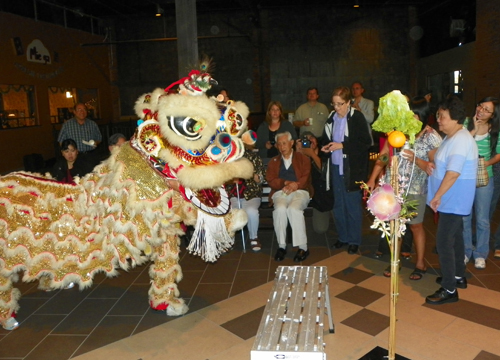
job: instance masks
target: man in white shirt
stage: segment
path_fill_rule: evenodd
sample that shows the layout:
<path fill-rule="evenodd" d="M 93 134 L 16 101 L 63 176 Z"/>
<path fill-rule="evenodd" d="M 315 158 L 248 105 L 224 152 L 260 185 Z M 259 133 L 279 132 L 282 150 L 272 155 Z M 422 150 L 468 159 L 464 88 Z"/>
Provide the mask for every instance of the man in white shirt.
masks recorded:
<path fill-rule="evenodd" d="M 373 144 L 373 138 L 371 130 L 371 125 L 374 120 L 374 101 L 367 99 L 362 96 L 365 90 L 361 82 L 354 82 L 351 86 L 351 91 L 354 98 L 354 102 L 351 106 L 359 111 L 363 114 L 365 118 L 372 137 L 372 146 Z"/>

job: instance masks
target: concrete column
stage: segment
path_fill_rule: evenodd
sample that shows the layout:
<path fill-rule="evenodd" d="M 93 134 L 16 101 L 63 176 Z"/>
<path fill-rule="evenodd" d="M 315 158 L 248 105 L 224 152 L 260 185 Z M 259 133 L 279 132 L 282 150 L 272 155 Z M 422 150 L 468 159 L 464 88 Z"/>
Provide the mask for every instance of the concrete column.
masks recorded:
<path fill-rule="evenodd" d="M 196 0 L 175 0 L 176 12 L 176 28 L 177 32 L 178 66 L 179 79 L 187 75 L 186 70 L 186 66 L 190 69 L 194 66 L 198 64 L 199 59 L 198 54 L 197 29 Z"/>

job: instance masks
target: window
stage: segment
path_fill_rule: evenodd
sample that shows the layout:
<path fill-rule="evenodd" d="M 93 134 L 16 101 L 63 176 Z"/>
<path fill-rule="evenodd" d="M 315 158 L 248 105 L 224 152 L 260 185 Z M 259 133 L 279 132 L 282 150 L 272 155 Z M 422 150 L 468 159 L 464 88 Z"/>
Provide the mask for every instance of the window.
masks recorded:
<path fill-rule="evenodd" d="M 450 94 L 454 94 L 461 97 L 463 93 L 463 78 L 461 70 L 456 70 L 450 72 L 437 74 L 428 76 L 427 81 L 427 88 L 432 91 L 433 97 L 433 103 L 436 102 L 438 103 L 446 98 Z"/>
<path fill-rule="evenodd" d="M 71 119 L 74 115 L 74 106 L 79 103 L 83 103 L 87 106 L 88 112 L 88 118 L 93 119 L 99 119 L 99 110 L 98 93 L 97 89 L 90 89 L 55 87 L 49 87 L 48 89 L 50 113 L 51 124 L 63 123 L 67 120 Z"/>
<path fill-rule="evenodd" d="M 0 116 L 1 130 L 23 127 L 33 126 L 38 125 L 36 105 L 34 90 L 34 86 L 30 85 L 10 85 L 0 84 Z"/>
<path fill-rule="evenodd" d="M 462 74 L 460 70 L 458 70 L 453 72 L 453 93 L 456 94 L 462 94 L 463 92 L 463 83 Z"/>
<path fill-rule="evenodd" d="M 48 92 L 49 97 L 50 117 L 51 123 L 63 123 L 67 120 L 73 117 L 73 109 L 76 102 L 76 93 L 74 88 L 69 88 L 49 87 Z"/>

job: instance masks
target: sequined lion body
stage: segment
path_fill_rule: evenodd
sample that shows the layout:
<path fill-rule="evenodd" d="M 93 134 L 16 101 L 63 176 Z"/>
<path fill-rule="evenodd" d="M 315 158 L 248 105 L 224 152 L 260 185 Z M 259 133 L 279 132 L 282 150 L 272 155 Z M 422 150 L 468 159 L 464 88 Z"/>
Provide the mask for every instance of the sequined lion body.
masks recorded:
<path fill-rule="evenodd" d="M 167 315 L 181 315 L 188 310 L 175 284 L 183 278 L 179 263 L 179 236 L 184 233 L 181 224 L 195 226 L 194 235 L 188 250 L 208 261 L 215 261 L 221 253 L 232 246 L 232 234 L 246 224 L 246 216 L 242 211 L 231 209 L 222 184 L 235 177 L 249 178 L 253 173 L 252 165 L 242 156 L 241 136 L 249 110 L 240 106 L 241 115 L 236 109 L 236 104 L 222 104 L 204 94 L 195 94 L 185 91 L 170 95 L 161 88 L 140 97 L 135 108 L 138 115 L 144 119 L 129 142 L 114 150 L 109 158 L 75 184 L 63 184 L 37 174 L 19 172 L 0 177 L 0 323 L 5 324 L 18 309 L 19 290 L 13 287 L 21 271 L 23 281 L 39 281 L 39 288 L 47 290 L 64 288 L 71 283 L 79 285 L 81 289 L 91 286 L 94 275 L 102 271 L 108 276 L 116 276 L 118 267 L 125 270 L 151 260 L 149 300 L 154 309 L 167 309 Z M 173 189 L 172 182 L 179 186 Z"/>

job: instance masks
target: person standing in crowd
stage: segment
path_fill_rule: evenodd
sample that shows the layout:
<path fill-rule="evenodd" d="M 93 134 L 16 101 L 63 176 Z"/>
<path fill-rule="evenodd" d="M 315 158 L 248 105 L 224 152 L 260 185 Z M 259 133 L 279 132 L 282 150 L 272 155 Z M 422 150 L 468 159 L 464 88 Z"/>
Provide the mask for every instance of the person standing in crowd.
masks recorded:
<path fill-rule="evenodd" d="M 463 235 L 465 244 L 465 263 L 474 258 L 475 267 L 478 269 L 485 269 L 486 265 L 486 261 L 489 251 L 490 225 L 490 206 L 494 191 L 494 183 L 492 165 L 500 161 L 500 144 L 498 140 L 500 124 L 498 116 L 496 112 L 499 102 L 497 98 L 488 97 L 481 100 L 477 105 L 471 122 L 468 118 L 464 125 L 474 138 L 478 148 L 479 156 L 483 155 L 489 178 L 488 185 L 475 188 L 475 192 L 473 208 L 474 217 L 476 228 L 476 244 L 473 248 L 472 233 L 472 213 L 463 219 L 464 223 Z"/>
<path fill-rule="evenodd" d="M 261 250 L 262 246 L 258 237 L 259 219 L 259 208 L 261 204 L 262 192 L 262 184 L 265 178 L 263 163 L 261 158 L 246 145 L 244 156 L 253 163 L 254 171 L 253 177 L 249 179 L 235 179 L 234 182 L 226 184 L 226 189 L 229 195 L 232 208 L 237 209 L 241 208 L 247 213 L 248 219 L 247 225 L 251 249 L 256 252 Z"/>
<path fill-rule="evenodd" d="M 223 101 L 227 103 L 230 99 L 231 101 L 231 97 L 227 89 L 223 88 L 219 91 L 219 94 L 223 96 Z"/>
<path fill-rule="evenodd" d="M 401 161 L 398 167 L 400 176 L 410 178 L 411 182 L 407 194 L 407 200 L 415 200 L 418 202 L 416 210 L 417 216 L 411 219 L 409 223 L 409 229 L 413 235 L 417 257 L 415 267 L 413 271 L 410 275 L 410 280 L 420 280 L 426 272 L 427 268 L 424 260 L 426 239 L 423 224 L 424 215 L 426 207 L 427 183 L 428 175 L 432 173 L 433 166 L 432 157 L 442 140 L 440 135 L 434 129 L 427 125 L 427 120 L 429 117 L 429 105 L 425 102 L 411 103 L 415 118 L 422 122 L 422 130 L 416 135 L 416 139 L 411 150 L 402 150 L 401 155 Z M 388 163 L 377 160 L 367 183 L 368 188 L 372 190 L 376 187 L 379 176 L 386 167 Z M 380 154 L 381 158 L 383 156 L 389 157 L 389 143 L 385 142 L 384 146 Z M 385 176 L 385 183 L 390 183 L 391 169 L 387 169 Z M 391 271 L 390 266 L 384 270 L 384 276 L 391 277 Z M 379 240 L 385 244 L 387 243 L 386 238 Z"/>
<path fill-rule="evenodd" d="M 332 93 L 332 104 L 335 110 L 329 117 L 326 123 L 322 138 L 322 152 L 329 155 L 328 167 L 327 188 L 332 188 L 334 200 L 333 213 L 334 219 L 339 238 L 333 247 L 340 248 L 348 244 L 348 254 L 356 254 L 362 239 L 362 193 L 359 182 L 366 181 L 368 173 L 369 149 L 371 145 L 371 137 L 368 131 L 365 118 L 361 112 L 351 107 L 351 90 L 346 87 L 338 87 Z"/>
<path fill-rule="evenodd" d="M 306 156 L 293 150 L 294 141 L 290 132 L 287 131 L 276 135 L 276 144 L 280 154 L 272 158 L 267 168 L 266 179 L 271 191 L 269 197 L 274 202 L 273 223 L 279 247 L 275 255 L 275 261 L 280 261 L 284 260 L 286 253 L 286 229 L 289 222 L 292 229 L 292 237 L 293 247 L 299 247 L 293 261 L 298 262 L 306 260 L 310 253 L 307 244 L 307 239 L 304 215 L 304 210 L 307 206 L 311 195 L 313 195 L 313 189 L 311 183 L 311 162 Z"/>
<path fill-rule="evenodd" d="M 115 133 L 110 136 L 108 140 L 108 148 L 110 153 L 115 147 L 119 147 L 124 144 L 127 140 L 125 136 L 121 133 Z"/>
<path fill-rule="evenodd" d="M 366 120 L 370 136 L 372 139 L 371 145 L 374 146 L 373 135 L 371 125 L 374 119 L 374 101 L 367 99 L 362 96 L 365 90 L 361 82 L 354 82 L 351 86 L 351 90 L 353 98 L 352 107 L 361 112 L 364 116 Z"/>
<path fill-rule="evenodd" d="M 277 156 L 279 152 L 275 145 L 276 134 L 288 131 L 294 140 L 297 139 L 295 130 L 292 124 L 284 118 L 282 104 L 278 101 L 271 101 L 268 106 L 265 121 L 260 124 L 257 130 L 257 140 L 254 146 L 259 150 L 258 153 L 263 160 L 265 168 L 266 167 L 270 158 Z"/>
<path fill-rule="evenodd" d="M 493 178 L 489 181 L 493 180 L 494 184 L 494 191 L 491 200 L 489 217 L 490 219 L 490 223 L 496 209 L 498 201 L 500 198 L 500 161 L 495 163 L 492 165 Z M 494 240 L 494 258 L 500 258 L 500 224 L 496 230 L 493 236 Z M 500 103 L 498 98 L 490 98 L 495 105 L 494 107 L 494 111 L 492 115 L 495 119 L 493 122 L 500 122 Z M 496 158 L 498 156 L 498 152 L 495 155 Z"/>
<path fill-rule="evenodd" d="M 63 140 L 72 139 L 76 142 L 78 149 L 80 153 L 85 153 L 93 151 L 99 144 L 102 140 L 102 136 L 98 127 L 95 122 L 87 118 L 88 110 L 84 103 L 77 103 L 74 108 L 74 117 L 63 124 L 58 136 L 58 143 L 62 144 Z"/>
<path fill-rule="evenodd" d="M 61 151 L 62 157 L 57 160 L 53 168 L 50 172 L 53 178 L 64 183 L 74 184 L 74 177 L 82 177 L 92 171 L 93 167 L 87 158 L 85 154 L 79 154 L 76 142 L 72 139 L 64 139 L 61 145 Z"/>
<path fill-rule="evenodd" d="M 329 112 L 327 106 L 322 103 L 318 102 L 319 96 L 318 88 L 313 87 L 307 88 L 307 102 L 299 106 L 294 115 L 294 119 L 293 125 L 298 128 L 300 128 L 300 136 L 306 131 L 312 132 L 316 137 L 320 137 L 323 131 Z"/>
<path fill-rule="evenodd" d="M 351 90 L 353 97 L 354 101 L 352 107 L 359 111 L 363 114 L 368 125 L 370 130 L 372 124 L 374 120 L 374 101 L 364 98 L 363 95 L 365 90 L 361 82 L 354 82 L 351 86 Z"/>
<path fill-rule="evenodd" d="M 319 234 L 323 234 L 327 232 L 329 225 L 330 217 L 330 213 L 333 207 L 333 192 L 326 190 L 326 175 L 327 159 L 320 157 L 320 150 L 318 146 L 318 140 L 313 133 L 307 131 L 303 133 L 301 139 L 296 140 L 296 150 L 310 158 L 311 162 L 311 171 L 312 185 L 314 190 L 314 194 L 309 205 L 313 208 L 313 214 L 312 219 L 314 231 Z"/>
<path fill-rule="evenodd" d="M 439 213 L 439 219 L 436 234 L 436 244 L 442 276 L 437 278 L 436 282 L 442 286 L 435 293 L 426 297 L 426 303 L 434 305 L 455 302 L 459 300 L 457 288 L 467 288 L 467 282 L 465 276 L 463 225 L 463 218 L 471 213 L 475 194 L 478 157 L 478 150 L 473 137 L 463 126 L 465 118 L 464 104 L 457 96 L 451 96 L 439 104 L 437 114 L 439 130 L 445 134 L 445 138 L 436 152 L 434 158 L 435 168 L 429 177 L 428 186 L 427 203 L 433 211 Z"/>

